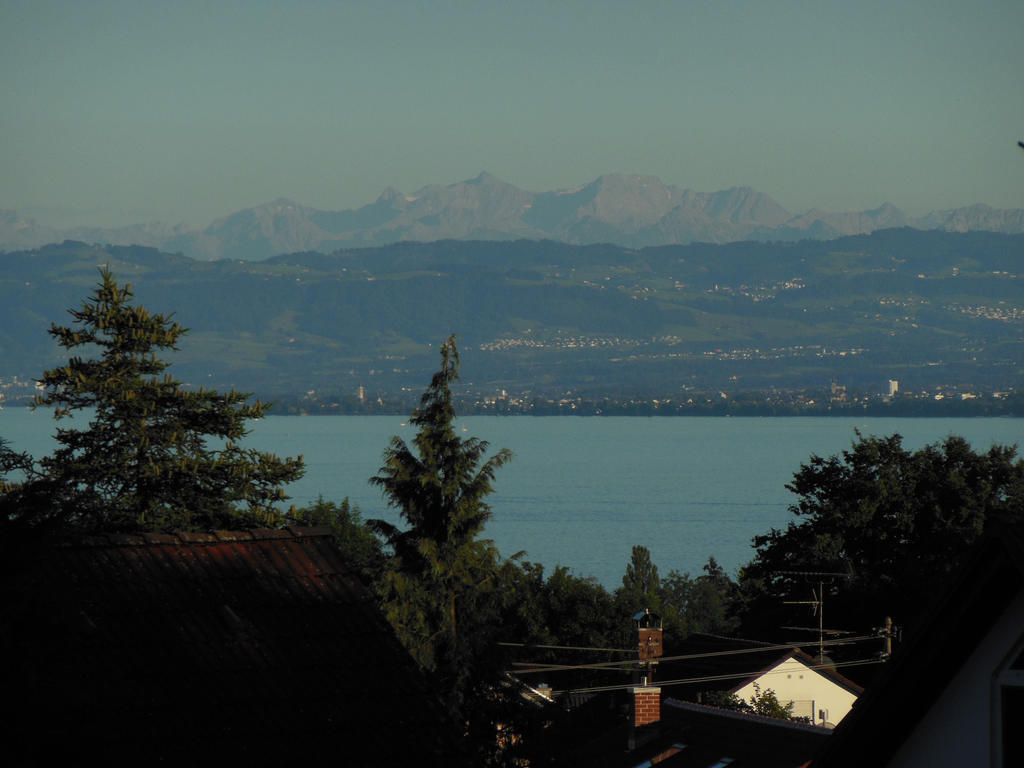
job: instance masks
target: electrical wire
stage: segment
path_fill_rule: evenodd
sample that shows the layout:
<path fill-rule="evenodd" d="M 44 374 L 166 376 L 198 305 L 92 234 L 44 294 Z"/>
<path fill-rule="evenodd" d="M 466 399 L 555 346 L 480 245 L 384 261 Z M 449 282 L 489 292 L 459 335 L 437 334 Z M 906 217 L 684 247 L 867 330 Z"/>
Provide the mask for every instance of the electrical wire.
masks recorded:
<path fill-rule="evenodd" d="M 735 679 L 744 679 L 760 674 L 779 674 L 783 671 L 772 671 L 765 673 L 761 669 L 751 672 L 732 674 L 705 676 L 662 681 L 658 681 L 653 687 L 669 687 L 677 685 L 712 682 Z M 592 693 L 624 690 L 641 687 L 634 683 L 625 684 L 556 690 L 552 690 L 550 695 L 554 696 L 578 693 Z M 810 669 L 832 669 L 850 666 L 860 666 L 883 663 L 881 659 L 862 659 L 834 664 L 809 666 Z"/>
<path fill-rule="evenodd" d="M 507 647 L 522 647 L 542 649 L 585 651 L 594 651 L 624 653 L 635 653 L 637 648 L 623 649 L 596 647 L 566 646 L 554 645 L 544 645 L 524 643 L 498 642 L 497 645 Z"/>
<path fill-rule="evenodd" d="M 758 646 L 746 648 L 662 657 L 655 659 L 658 664 L 689 660 L 793 649 L 796 645 L 790 643 Z M 608 661 L 578 665 L 550 665 L 536 662 L 524 669 L 517 669 L 515 674 L 526 674 L 542 672 L 606 668 L 610 669 L 618 667 L 627 668 L 631 667 L 637 662 L 636 658 L 619 662 Z M 878 640 L 880 635 L 864 635 L 825 641 L 819 644 L 823 646 L 843 645 L 866 640 Z M 810 641 L 806 645 L 819 645 L 818 642 Z M 532 662 L 513 662 L 517 664 L 528 665 Z M 619 650 L 617 649 L 588 649 L 592 650 Z M 501 643 L 501 645 L 518 645 L 509 643 Z M 517 644 L 523 647 L 530 647 L 523 644 Z M 631 653 L 637 650 L 632 648 Z"/>
<path fill-rule="evenodd" d="M 636 658 L 617 662 L 609 661 L 575 665 L 544 664 L 537 662 L 513 662 L 513 666 L 524 665 L 528 668 L 515 670 L 515 674 L 526 674 L 553 671 L 560 671 L 594 669 L 605 669 L 619 671 L 627 671 L 637 664 Z"/>

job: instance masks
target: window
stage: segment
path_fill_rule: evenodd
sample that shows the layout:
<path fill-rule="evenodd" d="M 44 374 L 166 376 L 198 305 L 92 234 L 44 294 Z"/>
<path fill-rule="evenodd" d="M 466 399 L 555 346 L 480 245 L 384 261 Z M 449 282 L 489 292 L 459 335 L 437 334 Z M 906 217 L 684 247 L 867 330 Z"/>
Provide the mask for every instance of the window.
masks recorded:
<path fill-rule="evenodd" d="M 1024 732 L 1021 727 L 1024 722 L 1024 684 L 1018 685 L 1001 685 L 1001 699 L 1000 703 L 1002 734 L 1000 749 L 1001 747 L 1002 766 L 1024 766 Z"/>
<path fill-rule="evenodd" d="M 1024 765 L 1024 636 L 1017 641 L 1004 663 L 997 671 L 994 678 L 993 749 L 993 765 L 1002 768 L 1009 768 Z"/>

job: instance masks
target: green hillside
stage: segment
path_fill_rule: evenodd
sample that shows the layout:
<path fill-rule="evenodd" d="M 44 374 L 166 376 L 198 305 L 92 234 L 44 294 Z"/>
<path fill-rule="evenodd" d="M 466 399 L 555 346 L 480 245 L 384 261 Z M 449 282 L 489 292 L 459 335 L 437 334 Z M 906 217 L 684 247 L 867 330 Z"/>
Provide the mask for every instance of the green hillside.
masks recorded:
<path fill-rule="evenodd" d="M 1024 254 L 1024 235 L 957 234 L 901 229 L 825 242 L 694 245 L 635 249 L 528 241 L 403 243 L 379 248 L 283 255 L 259 262 L 194 260 L 141 247 L 101 247 L 72 242 L 0 255 L 0 377 L 32 377 L 59 359 L 45 329 L 79 301 L 97 279 L 96 266 L 108 262 L 120 280 L 132 282 L 139 300 L 154 311 L 172 311 L 191 330 L 175 360 L 176 375 L 197 385 L 233 386 L 272 395 L 322 390 L 351 395 L 361 386 L 371 394 L 415 388 L 435 361 L 435 345 L 452 333 L 459 334 L 466 388 L 551 395 L 568 392 L 594 397 L 668 394 L 692 388 L 731 391 L 820 387 L 834 380 L 851 387 L 882 392 L 888 379 L 899 379 L 902 387 L 1019 388 L 1024 324 L 1024 289 L 1017 271 Z"/>

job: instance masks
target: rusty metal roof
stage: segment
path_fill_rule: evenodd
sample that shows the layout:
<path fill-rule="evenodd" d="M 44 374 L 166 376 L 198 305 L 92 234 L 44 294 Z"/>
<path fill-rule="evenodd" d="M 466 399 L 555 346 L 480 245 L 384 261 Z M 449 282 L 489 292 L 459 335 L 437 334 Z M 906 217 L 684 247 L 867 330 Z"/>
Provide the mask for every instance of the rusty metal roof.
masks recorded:
<path fill-rule="evenodd" d="M 366 589 L 344 563 L 328 528 L 232 532 L 94 536 L 65 541 L 39 552 L 32 579 L 11 608 L 13 653 L 20 659 L 14 682 L 23 686 L 21 750 L 41 763 L 91 755 L 112 761 L 275 764 L 284 762 L 398 765 L 453 752 L 452 732 L 431 686 L 402 647 Z"/>

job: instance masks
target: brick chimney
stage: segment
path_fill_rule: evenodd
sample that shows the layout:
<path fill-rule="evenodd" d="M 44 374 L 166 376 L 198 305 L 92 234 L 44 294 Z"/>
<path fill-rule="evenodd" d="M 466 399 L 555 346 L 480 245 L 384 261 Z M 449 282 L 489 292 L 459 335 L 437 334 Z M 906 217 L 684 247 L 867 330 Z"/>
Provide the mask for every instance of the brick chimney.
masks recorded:
<path fill-rule="evenodd" d="M 660 688 L 652 686 L 654 669 L 658 659 L 663 655 L 663 631 L 661 618 L 647 609 L 634 615 L 633 619 L 637 634 L 637 646 L 638 664 L 634 672 L 640 685 L 631 689 L 633 694 L 632 725 L 637 728 L 660 721 Z"/>
<path fill-rule="evenodd" d="M 660 705 L 661 691 L 660 687 L 646 686 L 632 687 L 633 701 L 632 725 L 639 728 L 660 721 Z"/>

